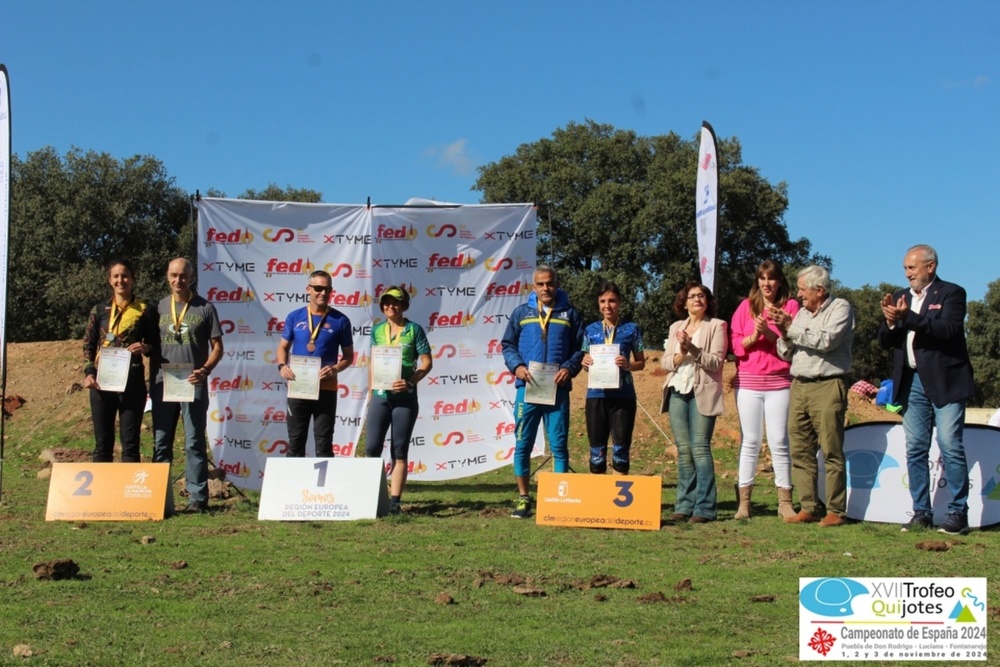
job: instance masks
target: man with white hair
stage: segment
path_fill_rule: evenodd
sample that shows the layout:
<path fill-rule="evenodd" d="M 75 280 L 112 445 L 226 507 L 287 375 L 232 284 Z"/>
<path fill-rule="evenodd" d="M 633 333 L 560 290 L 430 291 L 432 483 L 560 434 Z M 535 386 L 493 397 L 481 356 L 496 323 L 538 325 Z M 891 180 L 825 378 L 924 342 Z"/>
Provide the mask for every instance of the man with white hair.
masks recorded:
<path fill-rule="evenodd" d="M 936 273 L 938 263 L 937 252 L 930 246 L 921 244 L 911 247 L 905 255 L 903 265 L 910 288 L 883 297 L 881 305 L 885 320 L 879 327 L 878 338 L 882 345 L 893 350 L 893 402 L 903 405 L 903 427 L 906 441 L 907 467 L 913 510 L 912 519 L 902 527 L 902 531 L 934 528 L 930 492 L 929 453 L 933 429 L 937 427 L 937 440 L 943 462 L 944 477 L 952 497 L 938 532 L 949 534 L 968 533 L 968 469 L 963 442 L 966 401 L 974 396 L 975 388 L 964 330 L 966 311 L 966 292 L 962 287 L 939 279 Z"/>
<path fill-rule="evenodd" d="M 846 468 L 843 448 L 848 389 L 845 378 L 851 367 L 855 312 L 846 300 L 831 296 L 829 271 L 813 264 L 800 271 L 797 278 L 798 296 L 803 306 L 793 320 L 787 311 L 771 306 L 769 316 L 783 334 L 777 342 L 777 351 L 782 358 L 790 359 L 792 380 L 788 423 L 793 485 L 797 489 L 800 501 L 800 512 L 783 520 L 787 523 L 818 523 L 822 527 L 834 527 L 846 523 Z M 817 451 L 823 451 L 825 467 L 826 517 L 822 516 L 823 504 L 818 498 L 817 487 L 818 470 Z"/>

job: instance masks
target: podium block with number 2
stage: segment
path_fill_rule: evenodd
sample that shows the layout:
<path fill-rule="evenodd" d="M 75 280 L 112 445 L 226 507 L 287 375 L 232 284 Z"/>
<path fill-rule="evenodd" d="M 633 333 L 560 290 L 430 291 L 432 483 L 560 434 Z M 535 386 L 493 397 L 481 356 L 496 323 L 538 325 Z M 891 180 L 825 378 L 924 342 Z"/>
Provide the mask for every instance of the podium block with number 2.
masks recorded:
<path fill-rule="evenodd" d="M 647 476 L 567 474 L 560 473 L 539 473 L 536 509 L 536 524 L 567 527 L 646 530 L 660 530 L 662 478 Z"/>
<path fill-rule="evenodd" d="M 67 520 L 98 521 L 158 521 L 164 519 L 169 473 L 169 463 L 53 463 L 46 513 L 46 521 Z"/>

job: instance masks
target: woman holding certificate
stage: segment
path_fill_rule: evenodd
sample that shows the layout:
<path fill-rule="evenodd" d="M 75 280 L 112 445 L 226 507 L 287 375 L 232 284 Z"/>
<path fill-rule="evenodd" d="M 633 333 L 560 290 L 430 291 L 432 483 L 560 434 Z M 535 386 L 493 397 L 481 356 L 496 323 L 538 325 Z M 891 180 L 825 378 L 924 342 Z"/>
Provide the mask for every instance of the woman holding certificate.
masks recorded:
<path fill-rule="evenodd" d="M 597 305 L 604 318 L 585 327 L 583 367 L 588 371 L 588 389 L 586 397 L 585 413 L 590 449 L 590 473 L 604 474 L 607 470 L 608 437 L 612 442 L 612 470 L 617 474 L 628 474 L 630 465 L 630 450 L 637 406 L 635 389 L 631 372 L 643 369 L 645 364 L 644 345 L 640 328 L 634 322 L 621 322 L 620 309 L 622 299 L 619 287 L 614 282 L 605 282 L 600 288 Z"/>
<path fill-rule="evenodd" d="M 400 501 L 407 477 L 408 455 L 410 441 L 419 410 L 416 387 L 419 381 L 428 375 L 432 367 L 431 349 L 424 330 L 417 324 L 406 319 L 404 315 L 409 306 L 410 298 L 404 287 L 391 287 L 380 295 L 379 305 L 387 320 L 375 325 L 371 332 L 370 386 L 372 394 L 367 417 L 366 457 L 381 457 L 386 436 L 391 425 L 390 514 L 400 514 Z"/>
<path fill-rule="evenodd" d="M 768 313 L 771 308 L 779 308 L 794 318 L 800 307 L 797 301 L 789 298 L 789 288 L 779 263 L 767 260 L 759 264 L 748 298 L 742 301 L 733 316 L 731 324 L 731 345 L 737 368 L 734 384 L 742 434 L 737 495 L 740 501 L 735 519 L 749 519 L 751 515 L 751 496 L 766 423 L 768 447 L 771 454 L 778 497 L 778 515 L 783 518 L 796 516 L 791 497 L 791 465 L 787 427 L 791 384 L 790 363 L 777 355 L 776 342 L 782 335 Z"/>
<path fill-rule="evenodd" d="M 109 281 L 113 294 L 110 301 L 97 304 L 91 311 L 86 328 L 84 342 L 85 370 L 84 388 L 90 389 L 90 399 L 95 439 L 93 462 L 109 462 L 113 460 L 115 420 L 118 416 L 123 462 L 140 462 L 140 430 L 147 394 L 143 356 L 148 356 L 158 341 L 158 324 L 155 310 L 134 296 L 135 276 L 131 262 L 119 258 L 109 265 Z"/>
<path fill-rule="evenodd" d="M 682 318 L 670 327 L 661 363 L 668 373 L 663 389 L 661 412 L 668 412 L 678 454 L 678 472 L 677 495 L 672 520 L 704 523 L 715 520 L 717 512 L 717 499 L 714 464 L 710 445 L 716 419 L 723 411 L 722 371 L 728 342 L 726 321 L 714 317 L 716 304 L 710 289 L 696 281 L 690 281 L 678 292 L 674 306 L 675 315 Z"/>

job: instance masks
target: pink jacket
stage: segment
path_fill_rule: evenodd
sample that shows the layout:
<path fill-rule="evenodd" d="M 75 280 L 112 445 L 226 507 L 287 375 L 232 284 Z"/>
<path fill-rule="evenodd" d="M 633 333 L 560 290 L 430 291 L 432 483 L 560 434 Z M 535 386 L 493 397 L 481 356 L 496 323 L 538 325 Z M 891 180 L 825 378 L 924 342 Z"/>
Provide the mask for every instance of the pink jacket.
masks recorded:
<path fill-rule="evenodd" d="M 781 359 L 777 356 L 776 345 L 762 335 L 749 351 L 743 347 L 743 339 L 754 331 L 754 322 L 751 315 L 749 299 L 743 299 L 732 318 L 731 329 L 731 349 L 736 359 L 737 375 L 744 374 L 763 376 L 768 375 L 788 375 L 791 363 Z M 799 303 L 790 298 L 782 309 L 794 318 L 800 309 Z M 767 327 L 779 337 L 780 333 L 776 326 L 769 319 Z"/>

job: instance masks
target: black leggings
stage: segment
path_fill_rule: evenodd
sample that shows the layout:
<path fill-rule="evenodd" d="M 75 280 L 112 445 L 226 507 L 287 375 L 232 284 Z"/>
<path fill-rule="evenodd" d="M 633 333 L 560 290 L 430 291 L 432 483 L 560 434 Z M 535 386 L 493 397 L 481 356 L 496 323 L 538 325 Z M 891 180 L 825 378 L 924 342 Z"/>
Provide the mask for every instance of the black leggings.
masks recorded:
<path fill-rule="evenodd" d="M 122 462 L 141 463 L 140 450 L 140 435 L 147 394 L 145 382 L 142 372 L 129 374 L 125 391 L 120 393 L 90 389 L 90 399 L 95 439 L 95 448 L 92 455 L 93 462 L 112 462 L 115 442 L 115 420 L 118 416 L 122 453 L 121 458 Z"/>
<path fill-rule="evenodd" d="M 419 405 L 416 397 L 390 398 L 373 395 L 370 402 L 367 418 L 367 429 L 365 451 L 367 457 L 381 457 L 386 435 L 391 424 L 392 430 L 390 453 L 392 461 L 407 460 L 411 436 L 419 413 Z"/>

